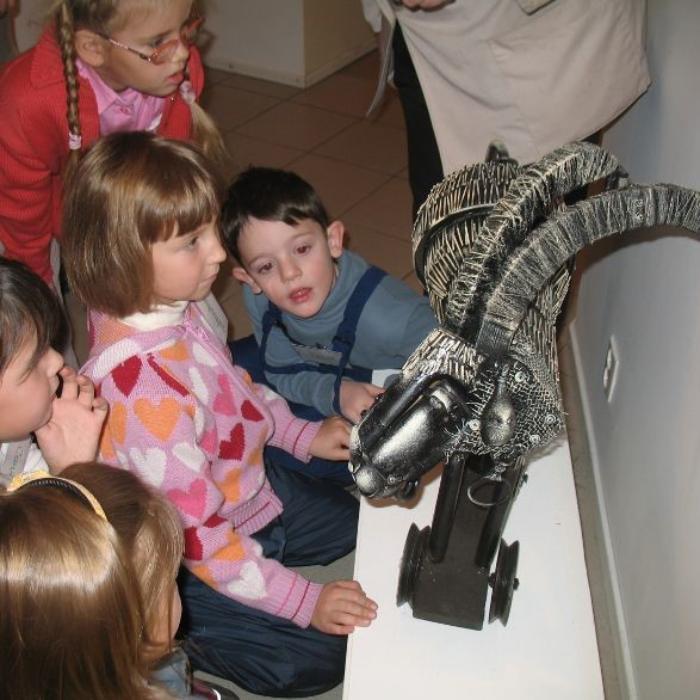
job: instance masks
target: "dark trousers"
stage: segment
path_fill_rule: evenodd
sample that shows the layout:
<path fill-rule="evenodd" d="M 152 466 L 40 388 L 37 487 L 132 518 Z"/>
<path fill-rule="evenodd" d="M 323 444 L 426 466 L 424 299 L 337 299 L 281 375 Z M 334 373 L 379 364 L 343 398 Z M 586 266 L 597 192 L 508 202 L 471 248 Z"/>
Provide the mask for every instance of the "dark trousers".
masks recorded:
<path fill-rule="evenodd" d="M 343 680 L 347 637 L 328 635 L 312 628 L 302 629 L 291 622 L 244 605 L 217 592 L 183 568 L 178 580 L 183 606 L 184 647 L 194 668 L 228 679 L 253 693 L 281 697 L 303 697 L 327 691 Z M 268 461 L 267 474 L 273 488 L 284 504 L 284 513 L 253 537 L 262 545 L 266 557 L 273 558 L 288 566 L 325 565 L 352 551 L 355 547 L 359 504 L 355 498 L 330 483 L 308 478 Z"/>
<path fill-rule="evenodd" d="M 443 179 L 443 168 L 432 124 L 421 86 L 404 39 L 399 23 L 397 22 L 393 35 L 392 46 L 394 65 L 394 83 L 398 91 L 405 119 L 407 136 L 409 181 L 413 197 L 413 218 L 432 187 Z"/>
<path fill-rule="evenodd" d="M 303 463 L 292 455 L 279 448 L 269 446 L 267 450 L 270 457 L 275 463 L 293 471 L 301 472 L 306 475 L 330 481 L 341 486 L 348 486 L 354 483 L 346 461 L 327 460 L 313 457 L 308 463 Z M 235 364 L 249 372 L 253 381 L 274 388 L 266 378 L 260 356 L 260 349 L 253 334 L 229 343 Z M 326 417 L 313 407 L 289 401 L 289 407 L 293 414 L 299 418 L 312 421 L 322 420 Z"/>

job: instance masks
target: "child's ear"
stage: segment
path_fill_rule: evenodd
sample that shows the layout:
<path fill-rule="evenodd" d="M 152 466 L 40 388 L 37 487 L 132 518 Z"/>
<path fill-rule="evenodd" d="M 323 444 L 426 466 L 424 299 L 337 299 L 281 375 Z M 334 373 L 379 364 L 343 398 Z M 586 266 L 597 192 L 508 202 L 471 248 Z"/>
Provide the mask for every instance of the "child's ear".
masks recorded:
<path fill-rule="evenodd" d="M 331 222 L 327 229 L 327 239 L 332 258 L 339 258 L 343 251 L 343 241 L 345 232 L 345 228 L 342 222 L 336 219 L 335 221 Z"/>
<path fill-rule="evenodd" d="M 77 56 L 85 63 L 94 68 L 98 68 L 104 64 L 106 59 L 106 51 L 105 40 L 94 32 L 84 29 L 80 29 L 75 32 L 74 39 L 74 44 Z"/>
<path fill-rule="evenodd" d="M 232 276 L 240 282 L 249 286 L 254 294 L 260 294 L 262 290 L 244 268 L 239 266 L 234 266 L 232 270 Z"/>

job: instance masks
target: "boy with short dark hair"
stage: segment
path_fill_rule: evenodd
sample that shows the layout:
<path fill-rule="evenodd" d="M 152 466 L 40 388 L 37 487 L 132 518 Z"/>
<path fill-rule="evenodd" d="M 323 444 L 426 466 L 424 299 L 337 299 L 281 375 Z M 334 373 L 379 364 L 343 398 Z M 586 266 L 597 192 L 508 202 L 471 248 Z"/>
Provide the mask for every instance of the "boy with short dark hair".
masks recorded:
<path fill-rule="evenodd" d="M 370 383 L 373 369 L 399 368 L 437 323 L 427 299 L 343 247 L 344 227 L 341 221 L 330 219 L 314 188 L 295 173 L 275 169 L 254 167 L 243 172 L 230 187 L 222 213 L 221 226 L 226 245 L 239 264 L 232 270 L 235 277 L 245 285 L 244 298 L 254 329 L 265 380 L 290 401 L 315 408 L 323 417 L 338 412 L 355 423 L 383 389 Z"/>

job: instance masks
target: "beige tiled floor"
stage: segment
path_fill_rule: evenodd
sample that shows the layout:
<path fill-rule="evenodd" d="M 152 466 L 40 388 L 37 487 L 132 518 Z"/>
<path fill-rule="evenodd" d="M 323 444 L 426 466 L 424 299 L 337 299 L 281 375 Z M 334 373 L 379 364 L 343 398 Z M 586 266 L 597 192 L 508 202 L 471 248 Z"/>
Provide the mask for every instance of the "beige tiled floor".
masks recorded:
<path fill-rule="evenodd" d="M 413 274 L 410 244 L 411 220 L 411 196 L 406 174 L 407 156 L 403 118 L 396 94 L 390 90 L 382 110 L 370 120 L 364 116 L 373 95 L 378 71 L 377 55 L 371 53 L 323 81 L 305 90 L 210 69 L 202 103 L 222 131 L 234 163 L 232 175 L 251 164 L 295 170 L 317 189 L 331 215 L 342 220 L 347 227 L 347 245 L 370 261 L 414 286 L 418 285 Z M 231 337 L 240 337 L 250 332 L 250 326 L 243 310 L 239 285 L 224 274 L 215 289 L 232 323 Z"/>

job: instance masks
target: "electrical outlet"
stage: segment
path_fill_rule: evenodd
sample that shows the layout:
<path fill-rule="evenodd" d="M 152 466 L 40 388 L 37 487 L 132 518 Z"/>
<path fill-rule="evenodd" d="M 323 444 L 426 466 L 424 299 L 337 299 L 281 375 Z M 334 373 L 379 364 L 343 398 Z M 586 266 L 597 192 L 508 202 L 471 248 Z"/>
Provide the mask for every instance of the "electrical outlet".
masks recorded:
<path fill-rule="evenodd" d="M 618 359 L 619 357 L 617 349 L 617 344 L 613 335 L 609 340 L 605 357 L 602 375 L 602 384 L 604 393 L 608 402 L 611 402 L 616 384 L 619 364 Z"/>

